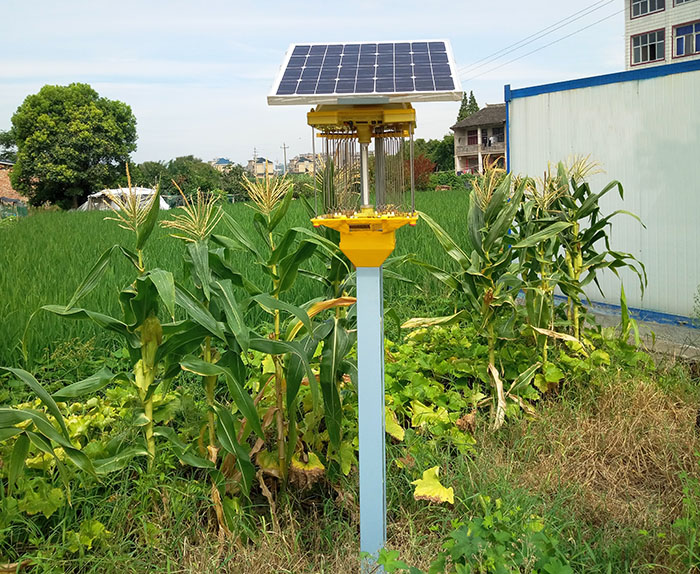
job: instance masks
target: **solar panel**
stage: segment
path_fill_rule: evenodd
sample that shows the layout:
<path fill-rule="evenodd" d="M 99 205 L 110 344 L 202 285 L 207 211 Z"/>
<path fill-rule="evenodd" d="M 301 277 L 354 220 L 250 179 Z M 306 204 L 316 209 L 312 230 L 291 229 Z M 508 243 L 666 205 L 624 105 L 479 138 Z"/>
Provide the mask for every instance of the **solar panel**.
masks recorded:
<path fill-rule="evenodd" d="M 380 103 L 460 100 L 462 96 L 461 89 L 450 45 L 446 40 L 406 42 L 375 42 L 323 44 L 291 44 L 267 102 L 272 105 L 340 103 L 359 99 L 364 103 Z"/>

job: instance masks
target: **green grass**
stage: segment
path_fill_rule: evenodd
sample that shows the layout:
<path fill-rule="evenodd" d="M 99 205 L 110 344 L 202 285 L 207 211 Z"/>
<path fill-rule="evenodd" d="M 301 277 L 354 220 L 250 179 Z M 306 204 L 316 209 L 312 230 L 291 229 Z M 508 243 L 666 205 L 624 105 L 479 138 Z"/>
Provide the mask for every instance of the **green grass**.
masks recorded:
<path fill-rule="evenodd" d="M 42 305 L 67 303 L 74 291 L 101 254 L 114 244 L 124 243 L 131 248 L 131 236 L 112 221 L 104 221 L 105 212 L 41 212 L 0 230 L 0 341 L 0 365 L 13 366 L 22 364 L 22 341 L 26 329 L 25 343 L 30 359 L 29 367 L 46 352 L 50 352 L 63 342 L 75 339 L 85 341 L 96 336 L 98 345 L 109 344 L 109 340 L 88 322 L 67 321 L 39 310 Z M 395 307 L 404 320 L 412 314 L 426 311 L 424 301 L 438 301 L 445 292 L 434 280 L 430 279 L 414 265 L 405 265 L 399 270 L 420 285 L 422 292 L 415 287 L 388 280 L 386 284 L 386 304 L 388 308 Z M 426 192 L 417 194 L 417 207 L 437 219 L 459 243 L 466 233 L 465 216 L 468 195 L 458 192 Z M 119 317 L 120 312 L 117 299 L 118 291 L 133 279 L 133 272 L 123 258 L 115 258 L 115 264 L 103 278 L 99 287 L 81 302 L 81 306 Z M 146 247 L 145 254 L 148 267 L 159 267 L 172 271 L 178 280 L 183 280 L 182 257 L 183 243 L 170 237 L 165 229 L 158 228 Z M 396 255 L 411 254 L 430 262 L 447 262 L 447 258 L 426 225 L 419 224 L 416 228 L 405 228 L 398 231 Z M 317 284 L 301 276 L 290 296 L 293 302 L 302 303 L 320 295 Z M 252 224 L 252 211 L 245 203 L 226 206 L 229 212 L 251 236 L 255 236 Z M 311 226 L 301 202 L 294 202 L 284 223 L 289 226 Z M 241 256 L 238 263 L 251 279 L 265 285 L 266 278 L 259 269 L 248 266 L 246 258 Z M 226 234 L 225 227 L 221 223 L 216 232 Z M 441 307 L 450 310 L 445 301 Z"/>

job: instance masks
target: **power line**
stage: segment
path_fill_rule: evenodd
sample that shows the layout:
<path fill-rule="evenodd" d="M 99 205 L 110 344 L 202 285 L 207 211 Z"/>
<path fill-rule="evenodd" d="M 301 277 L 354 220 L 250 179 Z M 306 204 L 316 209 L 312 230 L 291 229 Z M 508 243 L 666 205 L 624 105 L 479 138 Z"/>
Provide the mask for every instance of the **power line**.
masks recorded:
<path fill-rule="evenodd" d="M 572 32 L 564 36 L 528 52 L 495 67 L 471 77 L 464 79 L 465 82 L 470 81 L 490 73 L 518 60 L 566 39 L 574 35 L 613 17 L 624 11 L 624 8 L 611 14 L 588 25 Z"/>
<path fill-rule="evenodd" d="M 606 6 L 615 0 L 598 0 L 598 1 L 538 31 L 515 43 L 508 46 L 458 70 L 460 75 L 471 73 L 487 64 L 523 47 L 558 30 Z"/>

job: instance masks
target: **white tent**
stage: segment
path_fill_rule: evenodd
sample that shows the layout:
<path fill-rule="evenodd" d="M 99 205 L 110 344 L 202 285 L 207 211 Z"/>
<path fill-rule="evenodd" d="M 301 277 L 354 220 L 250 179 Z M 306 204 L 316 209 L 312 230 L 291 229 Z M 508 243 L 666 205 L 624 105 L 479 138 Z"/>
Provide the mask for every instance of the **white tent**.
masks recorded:
<path fill-rule="evenodd" d="M 147 204 L 155 193 L 154 189 L 138 187 L 132 187 L 130 190 L 121 188 L 115 189 L 106 189 L 89 195 L 86 202 L 79 206 L 78 210 L 82 211 L 118 209 L 118 206 L 109 198 L 112 197 L 122 199 L 130 193 L 138 197 L 140 203 Z M 160 196 L 159 205 L 161 210 L 166 210 L 170 209 L 168 203 Z"/>

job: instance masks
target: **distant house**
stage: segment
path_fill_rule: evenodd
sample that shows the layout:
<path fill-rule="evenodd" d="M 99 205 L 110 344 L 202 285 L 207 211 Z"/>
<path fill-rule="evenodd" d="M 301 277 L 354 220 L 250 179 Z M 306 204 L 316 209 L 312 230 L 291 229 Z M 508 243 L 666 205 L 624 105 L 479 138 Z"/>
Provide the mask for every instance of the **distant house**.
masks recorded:
<path fill-rule="evenodd" d="M 262 157 L 257 157 L 257 158 L 249 160 L 245 170 L 249 173 L 257 177 L 273 176 L 275 172 L 275 167 L 273 162 Z"/>
<path fill-rule="evenodd" d="M 291 173 L 314 173 L 314 161 L 313 154 L 301 154 L 289 161 L 288 172 Z M 319 160 L 317 157 L 317 164 Z"/>
<path fill-rule="evenodd" d="M 208 163 L 214 168 L 221 172 L 223 172 L 227 169 L 233 165 L 233 162 L 226 158 L 217 158 Z"/>
<path fill-rule="evenodd" d="M 485 107 L 453 125 L 451 128 L 454 132 L 455 172 L 460 173 L 482 173 L 484 165 L 494 163 L 505 167 L 506 151 L 505 129 L 506 121 L 506 104 L 487 104 Z"/>
<path fill-rule="evenodd" d="M 7 203 L 14 203 L 18 202 L 22 203 L 26 203 L 26 198 L 13 189 L 10 179 L 10 173 L 14 164 L 12 162 L 0 161 L 0 202 Z"/>

